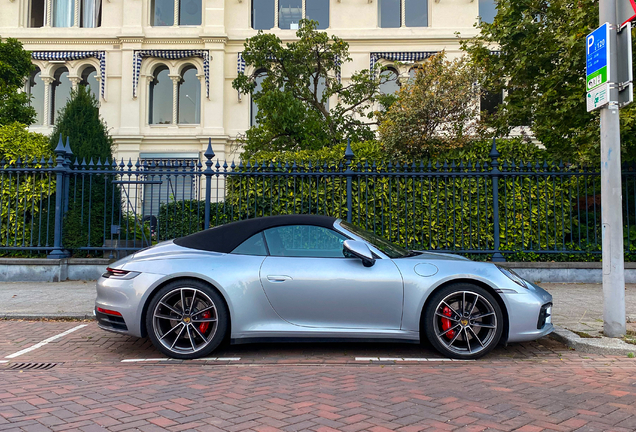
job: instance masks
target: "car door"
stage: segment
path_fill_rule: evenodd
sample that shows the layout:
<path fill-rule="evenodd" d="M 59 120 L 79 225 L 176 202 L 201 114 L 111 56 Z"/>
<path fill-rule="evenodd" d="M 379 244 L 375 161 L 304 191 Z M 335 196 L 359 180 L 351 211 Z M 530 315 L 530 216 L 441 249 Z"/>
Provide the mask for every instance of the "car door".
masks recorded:
<path fill-rule="evenodd" d="M 272 228 L 264 231 L 269 254 L 261 266 L 260 275 L 263 288 L 273 308 L 285 320 L 298 326 L 362 329 L 399 329 L 401 324 L 403 301 L 403 281 L 397 266 L 389 259 L 377 259 L 373 267 L 364 267 L 360 259 L 345 257 L 342 244 L 347 237 L 327 228 L 308 225 L 295 225 Z"/>

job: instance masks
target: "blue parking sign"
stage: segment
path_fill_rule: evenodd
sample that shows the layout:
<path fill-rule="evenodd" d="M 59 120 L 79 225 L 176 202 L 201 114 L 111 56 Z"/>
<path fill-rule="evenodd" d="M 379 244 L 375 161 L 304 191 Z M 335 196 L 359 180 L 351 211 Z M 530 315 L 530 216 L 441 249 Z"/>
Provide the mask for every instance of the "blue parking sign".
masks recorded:
<path fill-rule="evenodd" d="M 586 37 L 586 90 L 589 91 L 609 81 L 609 23 L 605 23 Z"/>

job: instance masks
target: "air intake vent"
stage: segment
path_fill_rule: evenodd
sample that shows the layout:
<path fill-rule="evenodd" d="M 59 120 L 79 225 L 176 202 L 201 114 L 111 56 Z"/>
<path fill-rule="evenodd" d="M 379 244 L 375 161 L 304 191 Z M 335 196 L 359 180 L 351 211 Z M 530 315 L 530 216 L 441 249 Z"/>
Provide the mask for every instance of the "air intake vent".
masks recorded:
<path fill-rule="evenodd" d="M 17 363 L 9 365 L 8 369 L 13 370 L 47 370 L 51 369 L 57 365 L 56 363 Z"/>

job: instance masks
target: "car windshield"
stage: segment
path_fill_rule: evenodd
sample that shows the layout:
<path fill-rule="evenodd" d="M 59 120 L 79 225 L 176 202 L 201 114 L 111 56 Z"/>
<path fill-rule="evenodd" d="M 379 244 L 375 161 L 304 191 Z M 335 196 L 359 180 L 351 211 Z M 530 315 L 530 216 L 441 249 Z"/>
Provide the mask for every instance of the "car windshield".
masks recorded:
<path fill-rule="evenodd" d="M 391 258 L 403 258 L 412 255 L 410 251 L 394 244 L 372 232 L 367 231 L 345 221 L 341 221 L 340 224 L 349 231 L 365 240 Z"/>

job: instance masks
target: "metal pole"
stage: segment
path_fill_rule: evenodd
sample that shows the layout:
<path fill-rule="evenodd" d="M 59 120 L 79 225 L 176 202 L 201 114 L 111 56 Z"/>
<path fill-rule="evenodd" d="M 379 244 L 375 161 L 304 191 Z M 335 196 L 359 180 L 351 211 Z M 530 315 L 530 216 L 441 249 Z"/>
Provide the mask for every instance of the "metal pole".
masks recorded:
<path fill-rule="evenodd" d="M 347 210 L 347 222 L 352 222 L 352 180 L 353 172 L 351 168 L 351 164 L 354 157 L 354 154 L 351 148 L 350 143 L 350 138 L 348 138 L 347 145 L 344 156 L 346 161 L 346 169 L 345 173 L 346 179 L 346 188 Z"/>
<path fill-rule="evenodd" d="M 206 185 L 204 209 L 205 213 L 204 218 L 204 229 L 208 229 L 210 225 L 211 191 L 211 178 L 213 174 L 212 165 L 212 158 L 214 158 L 215 154 L 212 148 L 211 141 L 210 137 L 207 149 L 204 154 L 206 160 L 205 164 L 206 168 L 204 172 Z M 216 220 L 215 223 L 219 223 Z M 217 179 L 218 182 L 218 176 Z"/>
<path fill-rule="evenodd" d="M 62 140 L 61 133 L 58 144 L 54 151 L 56 155 L 56 165 L 54 171 L 56 175 L 55 214 L 54 225 L 54 249 L 48 254 L 47 258 L 56 259 L 65 258 L 68 257 L 62 247 L 62 233 L 63 211 L 64 202 L 63 204 L 64 181 L 66 152 Z"/>
<path fill-rule="evenodd" d="M 599 21 L 601 25 L 607 21 L 610 25 L 610 55 L 609 59 L 610 73 L 608 78 L 611 86 L 609 104 L 601 109 L 600 118 L 601 144 L 601 200 L 603 283 L 604 305 L 604 334 L 610 337 L 619 337 L 625 335 L 626 331 L 624 260 L 621 179 L 620 132 L 617 80 L 617 22 L 616 13 L 617 9 L 616 0 L 599 0 Z"/>

